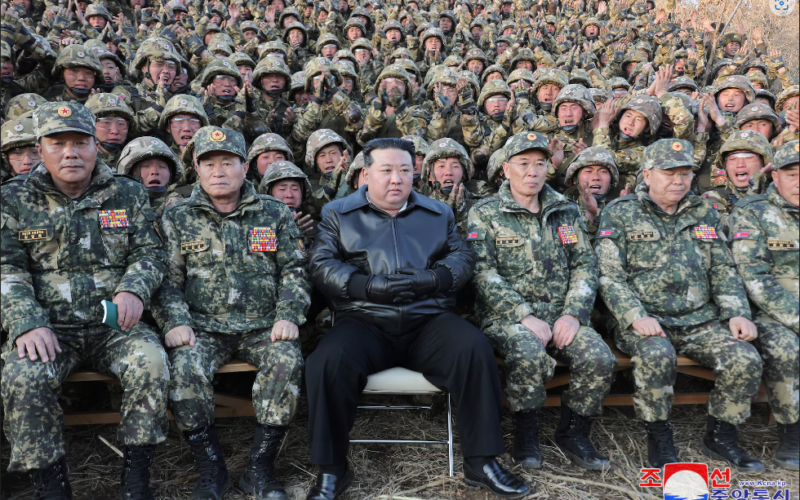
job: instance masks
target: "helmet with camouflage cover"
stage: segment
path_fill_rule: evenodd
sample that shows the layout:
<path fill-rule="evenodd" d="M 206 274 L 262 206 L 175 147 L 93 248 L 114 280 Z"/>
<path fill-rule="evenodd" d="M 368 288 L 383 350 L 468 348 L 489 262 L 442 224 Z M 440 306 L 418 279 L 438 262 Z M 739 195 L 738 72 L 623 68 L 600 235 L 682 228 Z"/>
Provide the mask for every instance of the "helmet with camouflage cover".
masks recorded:
<path fill-rule="evenodd" d="M 436 84 L 441 84 L 455 87 L 457 84 L 458 74 L 452 68 L 444 67 L 443 69 L 433 76 L 427 86 L 427 93 L 428 99 L 433 99 Z"/>
<path fill-rule="evenodd" d="M 253 69 L 255 68 L 256 64 L 246 53 L 240 52 L 236 52 L 229 58 L 237 67 L 242 66 L 248 66 Z"/>
<path fill-rule="evenodd" d="M 365 167 L 365 160 L 363 152 L 359 152 L 349 166 L 347 172 L 345 176 L 345 181 L 348 186 L 353 186 L 355 180 L 360 173 Z"/>
<path fill-rule="evenodd" d="M 648 56 L 644 52 L 637 50 L 630 50 L 625 56 L 621 64 L 621 68 L 625 68 L 629 63 L 634 63 L 636 64 L 640 63 L 644 63 L 648 61 Z"/>
<path fill-rule="evenodd" d="M 48 102 L 36 107 L 33 114 L 34 134 L 39 138 L 63 132 L 76 132 L 96 136 L 96 116 L 85 106 L 75 101 L 67 101 L 65 102 Z"/>
<path fill-rule="evenodd" d="M 361 16 L 366 20 L 361 22 L 369 33 L 373 30 L 373 24 L 372 17 L 369 12 L 363 7 L 357 7 L 352 11 L 351 18 L 355 16 Z M 355 18 L 358 19 L 358 17 Z"/>
<path fill-rule="evenodd" d="M 158 37 L 151 37 L 142 42 L 134 57 L 133 66 L 136 70 L 142 71 L 143 67 L 147 61 L 173 61 L 177 66 L 181 64 L 173 45 L 171 41 Z"/>
<path fill-rule="evenodd" d="M 773 162 L 773 151 L 767 138 L 759 132 L 750 130 L 737 130 L 732 133 L 720 148 L 715 165 L 715 169 L 725 170 L 726 159 L 729 154 L 736 151 L 747 151 L 760 155 L 764 166 Z"/>
<path fill-rule="evenodd" d="M 665 170 L 682 167 L 688 167 L 697 168 L 694 162 L 694 149 L 691 143 L 685 140 L 669 138 L 671 139 L 661 139 L 646 147 L 643 155 L 643 159 L 641 168 L 645 170 L 650 170 L 654 168 Z"/>
<path fill-rule="evenodd" d="M 359 67 L 358 62 L 354 55 L 350 50 L 346 49 L 341 49 L 336 52 L 334 56 L 334 61 L 347 61 L 353 64 L 354 67 Z"/>
<path fill-rule="evenodd" d="M 335 64 L 329 60 L 322 57 L 317 57 L 312 59 L 306 64 L 304 69 L 305 75 L 305 85 L 304 87 L 307 92 L 313 92 L 314 90 L 313 80 L 315 76 L 320 75 L 324 68 L 325 74 L 333 75 L 337 86 L 342 84 L 343 80 L 341 75 Z"/>
<path fill-rule="evenodd" d="M 741 71 L 743 74 L 747 74 L 752 69 L 758 70 L 764 74 L 768 74 L 768 69 L 765 63 L 761 60 L 762 59 L 758 57 L 752 59 L 742 66 Z"/>
<path fill-rule="evenodd" d="M 96 16 L 103 17 L 108 23 L 112 22 L 112 18 L 109 12 L 103 4 L 92 3 L 86 7 L 84 14 L 86 20 Z"/>
<path fill-rule="evenodd" d="M 510 66 L 512 69 L 516 68 L 517 63 L 523 61 L 530 61 L 533 66 L 531 67 L 536 68 L 536 62 L 533 50 L 526 48 L 521 48 L 518 52 L 516 56 L 512 60 Z"/>
<path fill-rule="evenodd" d="M 548 159 L 552 157 L 553 153 L 549 146 L 549 140 L 542 134 L 535 132 L 522 132 L 512 136 L 506 143 L 503 149 L 505 155 L 504 162 L 509 161 L 513 156 L 529 150 L 538 150 L 543 152 Z"/>
<path fill-rule="evenodd" d="M 536 80 L 533 74 L 530 70 L 524 69 L 516 69 L 511 72 L 506 81 L 506 83 L 510 86 L 514 83 L 521 81 L 527 82 L 531 86 L 535 84 Z"/>
<path fill-rule="evenodd" d="M 503 170 L 502 167 L 504 162 L 506 161 L 505 152 L 504 148 L 499 148 L 490 156 L 487 167 L 487 180 L 491 183 L 495 184 Z"/>
<path fill-rule="evenodd" d="M 458 23 L 458 19 L 457 18 L 452 10 L 446 9 L 447 10 L 442 10 L 439 15 L 439 20 L 443 17 L 447 17 L 448 18 L 452 21 L 453 25 L 454 28 L 457 23 Z"/>
<path fill-rule="evenodd" d="M 418 26 L 417 27 L 415 31 L 415 35 L 418 37 L 423 33 L 429 29 L 430 29 L 434 27 L 430 22 L 426 22 L 422 23 Z"/>
<path fill-rule="evenodd" d="M 472 88 L 473 94 L 476 96 L 480 94 L 480 84 L 477 75 L 467 70 L 461 70 L 457 73 L 459 77 L 464 77 Z"/>
<path fill-rule="evenodd" d="M 311 196 L 313 190 L 307 175 L 297 166 L 290 161 L 280 160 L 272 163 L 268 166 L 264 174 L 258 187 L 260 193 L 271 195 L 271 190 L 274 184 L 283 180 L 294 180 L 299 181 L 302 187 L 302 202 L 307 203 Z"/>
<path fill-rule="evenodd" d="M 639 41 L 634 45 L 634 49 L 646 53 L 648 58 L 652 57 L 653 51 L 651 44 L 645 41 Z"/>
<path fill-rule="evenodd" d="M 355 17 L 350 17 L 345 24 L 343 30 L 344 35 L 347 36 L 349 29 L 353 27 L 357 27 L 361 32 L 361 36 L 358 38 L 366 37 L 368 33 L 366 26 L 362 22 L 359 18 Z"/>
<path fill-rule="evenodd" d="M 294 156 L 292 151 L 285 139 L 278 134 L 270 133 L 266 133 L 256 138 L 250 147 L 247 157 L 247 162 L 254 166 L 259 156 L 264 153 L 270 151 L 279 151 L 284 153 L 289 161 L 294 161 Z"/>
<path fill-rule="evenodd" d="M 481 76 L 481 81 L 482 85 L 486 83 L 488 76 L 494 73 L 499 73 L 504 81 L 508 75 L 502 65 L 494 64 L 487 67 L 483 72 Z"/>
<path fill-rule="evenodd" d="M 257 33 L 259 32 L 259 28 L 257 24 L 253 21 L 244 21 L 240 23 L 240 28 L 243 33 L 247 31 L 253 31 Z"/>
<path fill-rule="evenodd" d="M 12 119 L 5 122 L 0 129 L 0 152 L 5 153 L 15 148 L 36 146 L 37 141 L 37 137 L 34 131 L 34 127 L 33 120 L 31 116 L 20 118 Z"/>
<path fill-rule="evenodd" d="M 194 145 L 194 152 L 198 158 L 209 152 L 222 151 L 233 153 L 241 158 L 244 163 L 247 157 L 244 137 L 240 132 L 230 129 L 213 126 L 206 126 L 199 129 L 191 141 Z"/>
<path fill-rule="evenodd" d="M 774 155 L 773 164 L 777 170 L 779 169 L 795 165 L 800 163 L 800 154 L 798 153 L 800 150 L 800 143 L 797 139 L 792 141 L 788 142 L 779 148 Z"/>
<path fill-rule="evenodd" d="M 506 30 L 510 28 L 515 30 L 516 32 L 516 25 L 515 21 L 511 20 L 506 20 L 501 23 L 497 31 L 500 35 L 503 35 Z"/>
<path fill-rule="evenodd" d="M 571 72 L 569 76 L 569 84 L 579 84 L 585 86 L 587 89 L 593 87 L 592 82 L 586 70 L 579 68 L 574 68 Z"/>
<path fill-rule="evenodd" d="M 257 64 L 253 74 L 252 83 L 253 87 L 263 90 L 262 83 L 262 79 L 266 76 L 272 74 L 278 74 L 285 77 L 285 84 L 283 90 L 284 92 L 290 89 L 290 82 L 292 75 L 282 58 L 268 56 L 261 59 Z"/>
<path fill-rule="evenodd" d="M 755 102 L 744 106 L 737 114 L 733 127 L 740 128 L 746 123 L 753 120 L 765 120 L 773 123 L 773 137 L 782 131 L 782 122 L 780 118 L 769 105 L 763 103 Z"/>
<path fill-rule="evenodd" d="M 588 89 L 593 98 L 596 105 L 602 104 L 608 101 L 611 97 L 602 90 L 594 87 Z"/>
<path fill-rule="evenodd" d="M 510 46 L 514 45 L 514 39 L 507 35 L 502 35 L 497 38 L 495 44 L 504 43 Z"/>
<path fill-rule="evenodd" d="M 467 182 L 474 176 L 474 168 L 471 160 L 465 148 L 457 142 L 451 138 L 444 138 L 433 141 L 429 146 L 422 165 L 421 176 L 423 182 L 428 183 L 433 170 L 434 164 L 437 160 L 448 158 L 457 158 L 460 162 L 464 171 L 463 182 Z"/>
<path fill-rule="evenodd" d="M 293 74 L 291 79 L 290 100 L 292 99 L 294 93 L 299 90 L 303 90 L 305 86 L 305 71 L 300 71 Z"/>
<path fill-rule="evenodd" d="M 681 89 L 689 89 L 693 91 L 699 91 L 699 87 L 695 81 L 691 78 L 685 76 L 681 76 L 674 79 L 668 86 L 667 91 L 672 92 L 677 91 Z"/>
<path fill-rule="evenodd" d="M 411 99 L 412 91 L 408 74 L 402 66 L 398 64 L 391 64 L 384 68 L 376 80 L 374 86 L 375 89 L 379 89 L 382 81 L 387 78 L 400 78 L 405 84 L 406 90 L 403 97 L 407 100 Z"/>
<path fill-rule="evenodd" d="M 97 119 L 110 116 L 117 116 L 124 117 L 128 122 L 128 127 L 133 127 L 135 123 L 134 113 L 121 97 L 117 94 L 105 93 L 98 93 L 93 95 L 86 101 L 85 106 L 94 114 Z"/>
<path fill-rule="evenodd" d="M 95 73 L 95 82 L 103 82 L 104 80 L 102 65 L 95 52 L 80 44 L 75 44 L 64 47 L 59 54 L 53 67 L 52 71 L 52 75 L 56 80 L 60 80 L 63 76 L 63 70 L 69 68 L 86 68 L 90 69 Z"/>
<path fill-rule="evenodd" d="M 479 48 L 472 48 L 467 51 L 464 58 L 465 65 L 468 65 L 469 62 L 473 60 L 478 60 L 482 62 L 485 67 L 489 66 L 489 62 L 483 51 Z"/>
<path fill-rule="evenodd" d="M 192 95 L 186 94 L 180 94 L 172 97 L 167 103 L 159 118 L 158 128 L 165 133 L 168 133 L 169 122 L 172 117 L 179 114 L 188 114 L 197 117 L 200 121 L 202 126 L 208 126 L 209 122 L 207 114 L 200 100 Z"/>
<path fill-rule="evenodd" d="M 483 106 L 486 100 L 490 97 L 499 95 L 507 98 L 511 98 L 511 91 L 507 83 L 501 80 L 492 80 L 494 81 L 487 82 L 482 89 L 479 96 L 477 104 L 479 108 Z"/>
<path fill-rule="evenodd" d="M 401 139 L 409 141 L 413 143 L 415 151 L 415 156 L 423 156 L 423 157 L 427 154 L 427 150 L 429 146 L 427 142 L 421 137 L 414 135 L 409 135 L 401 137 Z"/>
<path fill-rule="evenodd" d="M 389 20 L 384 24 L 382 32 L 387 33 L 391 30 L 395 30 L 399 31 L 401 36 L 400 43 L 403 43 L 405 40 L 405 31 L 401 23 L 395 20 Z"/>
<path fill-rule="evenodd" d="M 546 84 L 551 84 L 556 86 L 563 90 L 570 83 L 567 75 L 564 71 L 557 69 L 548 69 L 538 74 L 538 78 L 530 90 L 532 96 L 536 96 L 541 87 Z"/>
<path fill-rule="evenodd" d="M 214 33 L 209 40 L 209 44 L 223 43 L 231 47 L 235 46 L 236 44 L 232 38 L 229 34 L 222 32 Z"/>
<path fill-rule="evenodd" d="M 175 11 L 179 11 L 189 13 L 188 8 L 180 1 L 176 0 L 172 0 L 167 3 L 166 7 L 168 11 L 169 11 L 174 15 Z"/>
<path fill-rule="evenodd" d="M 629 77 L 630 81 L 635 83 L 637 78 L 641 75 L 647 76 L 652 70 L 650 64 L 645 62 L 646 63 L 637 63 L 632 70 Z"/>
<path fill-rule="evenodd" d="M 654 97 L 646 95 L 641 95 L 632 98 L 617 109 L 616 115 L 614 121 L 618 124 L 623 114 L 628 110 L 634 111 L 639 113 L 647 119 L 649 126 L 649 132 L 651 136 L 655 136 L 662 122 L 663 112 L 660 102 Z"/>
<path fill-rule="evenodd" d="M 609 86 L 614 90 L 621 88 L 628 90 L 630 90 L 630 83 L 625 79 L 621 77 L 614 77 L 608 80 Z"/>
<path fill-rule="evenodd" d="M 431 27 L 424 32 L 420 43 L 424 49 L 426 42 L 428 38 L 436 37 L 440 39 L 443 48 L 446 47 L 446 39 L 443 33 L 439 28 Z"/>
<path fill-rule="evenodd" d="M 421 81 L 421 75 L 420 71 L 418 67 L 414 61 L 407 59 L 397 59 L 393 64 L 399 65 L 410 75 L 415 75 L 417 83 Z"/>
<path fill-rule="evenodd" d="M 277 21 L 278 26 L 283 26 L 283 21 L 287 18 L 285 17 L 291 16 L 295 18 L 294 22 L 298 22 L 302 20 L 302 17 L 297 9 L 293 6 L 289 6 L 281 11 Z"/>
<path fill-rule="evenodd" d="M 719 43 L 719 47 L 725 47 L 729 43 L 735 42 L 741 45 L 744 43 L 745 38 L 743 34 L 730 31 L 726 33 L 720 38 Z"/>
<path fill-rule="evenodd" d="M 11 98 L 6 104 L 4 112 L 6 119 L 13 120 L 22 117 L 23 115 L 30 116 L 36 107 L 40 106 L 49 101 L 38 94 L 32 93 L 24 93 Z"/>
<path fill-rule="evenodd" d="M 411 54 L 410 50 L 404 47 L 396 48 L 391 54 L 390 59 L 393 63 L 401 59 L 407 59 L 413 61 L 414 59 L 413 55 Z"/>
<path fill-rule="evenodd" d="M 736 89 L 743 92 L 747 103 L 753 103 L 755 99 L 755 91 L 749 81 L 748 78 L 742 75 L 731 75 L 714 83 L 716 88 L 714 95 L 715 99 L 723 91 L 729 89 Z"/>
<path fill-rule="evenodd" d="M 585 121 L 591 120 L 594 116 L 596 112 L 596 105 L 589 90 L 585 86 L 578 84 L 569 84 L 562 89 L 552 103 L 551 113 L 557 117 L 558 107 L 562 104 L 568 102 L 579 104 L 583 108 L 585 115 L 581 118 Z"/>
<path fill-rule="evenodd" d="M 557 24 L 557 17 L 554 15 L 546 15 L 545 18 L 545 23 L 548 24 Z"/>
<path fill-rule="evenodd" d="M 755 84 L 759 84 L 763 88 L 768 88 L 769 84 L 768 80 L 765 74 L 758 71 L 754 71 L 746 74 L 747 79 L 751 82 L 751 86 L 752 84 L 755 89 Z"/>
<path fill-rule="evenodd" d="M 443 61 L 443 65 L 455 69 L 462 65 L 463 61 L 460 55 L 455 54 L 450 55 Z"/>
<path fill-rule="evenodd" d="M 232 47 L 225 43 L 221 42 L 214 42 L 209 44 L 208 49 L 211 53 L 217 55 L 221 55 L 227 57 L 231 56 L 233 53 Z"/>
<path fill-rule="evenodd" d="M 685 109 L 695 115 L 697 110 L 697 104 L 692 100 L 690 96 L 682 92 L 676 92 L 669 92 L 669 94 L 680 99 Z M 663 112 L 662 114 L 662 121 L 663 119 Z"/>
<path fill-rule="evenodd" d="M 307 141 L 306 148 L 305 162 L 308 167 L 312 168 L 316 166 L 316 157 L 320 150 L 329 145 L 334 144 L 340 144 L 342 152 L 346 152 L 352 156 L 352 150 L 348 142 L 331 129 L 320 129 L 313 132 L 309 137 Z"/>
<path fill-rule="evenodd" d="M 282 56 L 281 59 L 285 60 L 288 55 L 288 48 L 282 41 L 278 40 L 274 40 L 265 43 L 259 46 L 259 57 L 262 59 L 269 56 L 270 54 L 274 55 L 279 54 Z"/>
<path fill-rule="evenodd" d="M 321 34 L 316 43 L 316 52 L 318 56 L 321 55 L 322 48 L 329 45 L 335 45 L 337 50 L 338 51 L 342 49 L 342 44 L 334 34 L 330 33 Z"/>
<path fill-rule="evenodd" d="M 590 166 L 602 166 L 606 168 L 611 175 L 611 188 L 615 187 L 619 182 L 619 174 L 618 167 L 612 154 L 606 149 L 602 147 L 590 147 L 585 149 L 573 159 L 565 174 L 565 186 L 571 186 L 575 181 L 578 173 L 582 168 Z"/>
<path fill-rule="evenodd" d="M 782 112 L 785 105 L 790 99 L 800 96 L 800 86 L 796 85 L 793 85 L 787 88 L 786 88 L 778 94 L 776 103 L 775 108 L 778 113 Z"/>
<path fill-rule="evenodd" d="M 354 83 L 356 89 L 358 89 L 360 80 L 357 71 L 352 63 L 348 60 L 340 60 L 335 62 L 335 66 L 344 80 L 345 76 L 346 77 L 351 79 Z"/>
<path fill-rule="evenodd" d="M 201 87 L 206 88 L 209 84 L 213 83 L 214 78 L 218 76 L 228 76 L 235 79 L 238 87 L 242 87 L 244 82 L 236 64 L 228 58 L 222 59 L 215 59 L 207 65 L 201 77 L 200 81 Z"/>
<path fill-rule="evenodd" d="M 127 70 L 125 65 L 119 57 L 115 54 L 111 52 L 104 47 L 94 47 L 90 49 L 95 53 L 95 54 L 100 61 L 102 66 L 102 60 L 111 60 L 117 67 L 123 78 L 127 75 Z"/>
<path fill-rule="evenodd" d="M 120 155 L 117 165 L 117 173 L 125 175 L 133 176 L 134 169 L 139 162 L 152 158 L 160 158 L 166 162 L 170 171 L 170 177 L 169 184 L 177 183 L 181 175 L 182 170 L 180 162 L 178 158 L 168 146 L 158 138 L 149 136 L 145 136 L 130 141 L 123 149 Z"/>
<path fill-rule="evenodd" d="M 305 25 L 299 22 L 293 22 L 286 26 L 282 39 L 285 43 L 288 43 L 289 33 L 293 30 L 298 30 L 302 32 L 304 36 L 304 44 L 308 42 L 308 34 L 307 29 Z"/>
<path fill-rule="evenodd" d="M 470 23 L 470 27 L 469 25 L 470 30 L 474 27 L 482 27 L 486 26 L 487 22 L 486 18 L 481 14 L 481 15 L 476 16 Z"/>
<path fill-rule="evenodd" d="M 775 108 L 776 100 L 777 102 L 777 97 L 771 92 L 765 89 L 756 89 L 755 92 L 756 102 L 759 99 L 766 99 L 771 107 Z"/>
<path fill-rule="evenodd" d="M 373 46 L 368 38 L 361 37 L 351 43 L 350 49 L 354 54 L 357 49 L 363 49 L 368 51 L 371 53 L 373 50 Z"/>
<path fill-rule="evenodd" d="M 585 35 L 585 29 L 589 26 L 595 26 L 599 29 L 603 27 L 604 25 L 600 20 L 595 17 L 589 17 L 583 22 L 583 26 L 581 28 L 581 33 Z"/>

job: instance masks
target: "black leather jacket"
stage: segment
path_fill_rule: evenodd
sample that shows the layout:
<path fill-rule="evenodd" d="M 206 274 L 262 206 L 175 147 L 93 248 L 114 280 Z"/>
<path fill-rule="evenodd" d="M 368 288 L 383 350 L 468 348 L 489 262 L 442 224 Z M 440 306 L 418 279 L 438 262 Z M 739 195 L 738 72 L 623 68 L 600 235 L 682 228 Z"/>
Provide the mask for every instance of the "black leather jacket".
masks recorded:
<path fill-rule="evenodd" d="M 414 192 L 410 194 L 406 209 L 392 217 L 367 201 L 367 188 L 363 187 L 356 192 L 344 198 L 332 201 L 324 206 L 315 241 L 309 256 L 309 273 L 314 284 L 326 297 L 337 321 L 349 316 L 374 325 L 390 335 L 402 335 L 420 327 L 434 316 L 452 310 L 455 305 L 457 292 L 472 278 L 475 257 L 459 235 L 452 210 L 446 205 Z M 398 268 L 432 269 L 442 266 L 452 273 L 453 283 L 449 291 L 406 304 L 378 304 L 350 297 L 347 290 L 350 277 L 356 273 L 367 275 L 394 274 Z"/>

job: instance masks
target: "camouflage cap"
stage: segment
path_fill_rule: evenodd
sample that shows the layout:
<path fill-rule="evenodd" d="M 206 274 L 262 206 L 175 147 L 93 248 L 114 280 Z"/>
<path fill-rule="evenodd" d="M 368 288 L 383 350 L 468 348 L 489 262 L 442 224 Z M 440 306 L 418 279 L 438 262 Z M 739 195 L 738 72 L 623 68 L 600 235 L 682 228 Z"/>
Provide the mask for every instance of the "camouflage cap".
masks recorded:
<path fill-rule="evenodd" d="M 663 169 L 669 169 L 683 167 L 690 167 L 697 168 L 694 162 L 694 149 L 691 143 L 685 140 L 675 139 L 660 139 L 646 148 L 644 152 L 642 164 L 642 169 L 646 170 L 650 170 L 654 168 Z"/>
<path fill-rule="evenodd" d="M 199 129 L 193 138 L 195 153 L 198 158 L 206 153 L 218 151 L 226 151 L 240 156 L 244 162 L 247 157 L 244 136 L 239 132 L 234 130 L 212 126 L 207 126 Z"/>
<path fill-rule="evenodd" d="M 588 89 L 592 87 L 592 82 L 590 77 L 588 73 L 585 69 L 580 68 L 576 68 L 571 71 L 569 78 L 569 84 L 579 84 L 584 86 Z"/>
<path fill-rule="evenodd" d="M 62 132 L 77 132 L 95 136 L 96 132 L 95 126 L 96 116 L 85 106 L 75 101 L 66 102 L 48 102 L 36 108 L 33 114 L 34 129 L 37 139 Z"/>
<path fill-rule="evenodd" d="M 457 158 L 460 162 L 464 171 L 463 180 L 465 182 L 469 181 L 474 174 L 474 167 L 465 148 L 453 139 L 449 138 L 434 140 L 429 146 L 422 165 L 421 175 L 423 182 L 427 182 L 433 170 L 434 163 L 438 160 L 446 158 Z"/>
<path fill-rule="evenodd" d="M 98 119 L 107 116 L 118 115 L 124 117 L 128 122 L 129 127 L 135 123 L 133 111 L 128 106 L 123 99 L 116 94 L 106 93 L 99 93 L 92 96 L 86 101 L 85 105 Z"/>
<path fill-rule="evenodd" d="M 177 66 L 181 64 L 173 45 L 171 41 L 160 37 L 152 37 L 143 41 L 136 53 L 133 63 L 135 69 L 141 70 L 147 61 L 173 61 Z"/>
<path fill-rule="evenodd" d="M 306 144 L 306 149 L 305 162 L 308 167 L 314 167 L 317 153 L 326 146 L 333 144 L 340 144 L 343 152 L 346 151 L 352 156 L 352 149 L 345 139 L 331 129 L 321 129 L 313 132 L 309 137 Z"/>
<path fill-rule="evenodd" d="M 200 120 L 201 126 L 205 126 L 209 125 L 208 116 L 200 100 L 192 95 L 186 94 L 179 94 L 171 98 L 167 103 L 159 118 L 158 128 L 166 133 L 169 125 L 169 120 L 174 116 L 180 114 L 187 114 L 195 116 Z"/>
<path fill-rule="evenodd" d="M 271 163 L 266 169 L 258 187 L 259 193 L 271 195 L 270 191 L 273 185 L 279 181 L 290 179 L 300 181 L 303 191 L 302 202 L 306 202 L 310 199 L 312 192 L 312 187 L 307 176 L 300 168 L 290 161 L 281 160 Z"/>
<path fill-rule="evenodd" d="M 278 20 L 278 25 L 283 26 L 283 22 L 286 17 L 291 16 L 295 18 L 295 22 L 299 22 L 302 18 L 298 11 L 295 7 L 288 6 L 287 8 L 283 9 L 280 13 Z"/>
<path fill-rule="evenodd" d="M 14 119 L 5 122 L 0 129 L 0 152 L 4 153 L 14 148 L 34 146 L 37 142 L 37 138 L 34 130 L 33 119 L 30 117 Z"/>
<path fill-rule="evenodd" d="M 400 58 L 396 60 L 392 63 L 400 66 L 405 69 L 409 76 L 413 74 L 416 78 L 418 82 L 421 80 L 421 74 L 419 68 L 415 62 L 409 59 Z"/>
<path fill-rule="evenodd" d="M 765 120 L 770 121 L 773 125 L 773 134 L 776 134 L 780 132 L 782 128 L 782 123 L 780 118 L 769 105 L 763 103 L 755 102 L 745 106 L 737 113 L 734 127 L 739 128 L 746 123 L 753 120 Z"/>
<path fill-rule="evenodd" d="M 580 169 L 589 166 L 602 166 L 609 170 L 612 178 L 611 183 L 611 187 L 617 186 L 619 179 L 619 174 L 618 167 L 612 154 L 606 149 L 602 147 L 590 147 L 585 149 L 572 160 L 565 174 L 565 185 L 571 186 Z"/>
<path fill-rule="evenodd" d="M 527 48 L 523 48 L 518 51 L 516 56 L 512 59 L 510 67 L 512 68 L 516 68 L 516 63 L 524 61 L 530 61 L 535 69 L 536 65 L 536 61 L 534 53 L 531 49 Z"/>
<path fill-rule="evenodd" d="M 354 89 L 359 89 L 360 85 L 359 75 L 354 65 L 348 60 L 340 60 L 335 62 L 335 66 L 342 78 L 348 77 L 352 80 L 354 85 Z"/>
<path fill-rule="evenodd" d="M 46 99 L 38 94 L 32 93 L 24 93 L 14 97 L 7 102 L 4 111 L 6 119 L 12 120 L 19 118 L 26 113 L 31 116 L 36 107 L 48 102 Z"/>
<path fill-rule="evenodd" d="M 262 154 L 269 151 L 280 151 L 284 153 L 289 161 L 294 161 L 294 156 L 292 151 L 285 139 L 277 134 L 271 133 L 267 133 L 261 135 L 254 140 L 247 154 L 247 163 L 253 163 Z"/>
<path fill-rule="evenodd" d="M 785 144 L 777 150 L 774 156 L 773 163 L 776 169 L 779 169 L 799 164 L 800 162 L 800 141 L 794 140 Z"/>
<path fill-rule="evenodd" d="M 348 19 L 343 28 L 343 33 L 347 34 L 348 30 L 353 27 L 357 27 L 361 32 L 361 37 L 365 37 L 367 33 L 367 29 L 360 19 L 356 17 L 352 17 Z"/>
<path fill-rule="evenodd" d="M 470 71 L 465 69 L 457 71 L 458 77 L 464 77 L 468 82 L 471 85 L 474 95 L 479 95 L 480 91 L 480 83 L 478 79 L 477 75 L 476 75 Z"/>
<path fill-rule="evenodd" d="M 365 166 L 365 160 L 363 152 L 359 152 L 349 166 L 345 177 L 345 181 L 348 186 L 352 186 L 354 180 L 359 173 Z"/>
<path fill-rule="evenodd" d="M 513 156 L 529 150 L 539 150 L 543 152 L 547 158 L 551 158 L 553 154 L 550 148 L 548 139 L 542 134 L 535 132 L 523 132 L 514 135 L 507 141 L 504 147 L 505 155 L 505 162 L 509 161 Z"/>
<path fill-rule="evenodd" d="M 143 136 L 129 142 L 123 149 L 120 155 L 117 165 L 117 173 L 125 175 L 132 175 L 133 170 L 138 163 L 149 158 L 161 158 L 166 162 L 170 170 L 170 184 L 176 183 L 179 179 L 181 170 L 181 166 L 177 156 L 174 153 L 163 141 L 155 137 L 147 136 Z"/>
<path fill-rule="evenodd" d="M 730 134 L 727 139 L 720 148 L 717 158 L 717 164 L 724 170 L 725 160 L 728 154 L 737 151 L 749 151 L 761 156 L 764 165 L 772 163 L 773 157 L 773 152 L 768 139 L 764 135 L 759 132 L 750 130 L 737 130 Z"/>
<path fill-rule="evenodd" d="M 0 43 L 0 60 L 10 60 L 13 53 L 11 45 L 7 41 L 3 40 Z"/>

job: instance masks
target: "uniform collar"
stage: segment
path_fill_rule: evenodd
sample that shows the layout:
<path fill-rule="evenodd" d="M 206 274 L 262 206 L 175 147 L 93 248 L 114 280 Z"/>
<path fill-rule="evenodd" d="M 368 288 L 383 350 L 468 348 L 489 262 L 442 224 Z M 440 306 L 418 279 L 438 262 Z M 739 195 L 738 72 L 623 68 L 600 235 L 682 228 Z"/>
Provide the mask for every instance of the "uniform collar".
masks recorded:
<path fill-rule="evenodd" d="M 548 213 L 560 208 L 564 205 L 568 205 L 572 203 L 567 198 L 560 194 L 547 184 L 545 184 L 539 194 L 540 213 Z M 498 191 L 497 195 L 500 199 L 500 204 L 501 210 L 509 212 L 523 212 L 532 213 L 517 203 L 514 199 L 510 189 L 510 180 L 505 180 Z"/>

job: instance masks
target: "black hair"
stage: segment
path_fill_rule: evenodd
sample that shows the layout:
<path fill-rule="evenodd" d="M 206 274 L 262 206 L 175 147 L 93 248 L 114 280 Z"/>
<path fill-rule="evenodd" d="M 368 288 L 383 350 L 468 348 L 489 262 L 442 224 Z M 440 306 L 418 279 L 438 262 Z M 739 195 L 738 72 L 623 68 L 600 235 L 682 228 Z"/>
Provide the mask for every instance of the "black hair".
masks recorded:
<path fill-rule="evenodd" d="M 416 155 L 413 142 L 404 139 L 390 138 L 379 138 L 367 142 L 362 151 L 365 163 L 365 168 L 369 168 L 374 161 L 371 153 L 376 150 L 398 149 L 409 153 L 412 163 Z"/>

